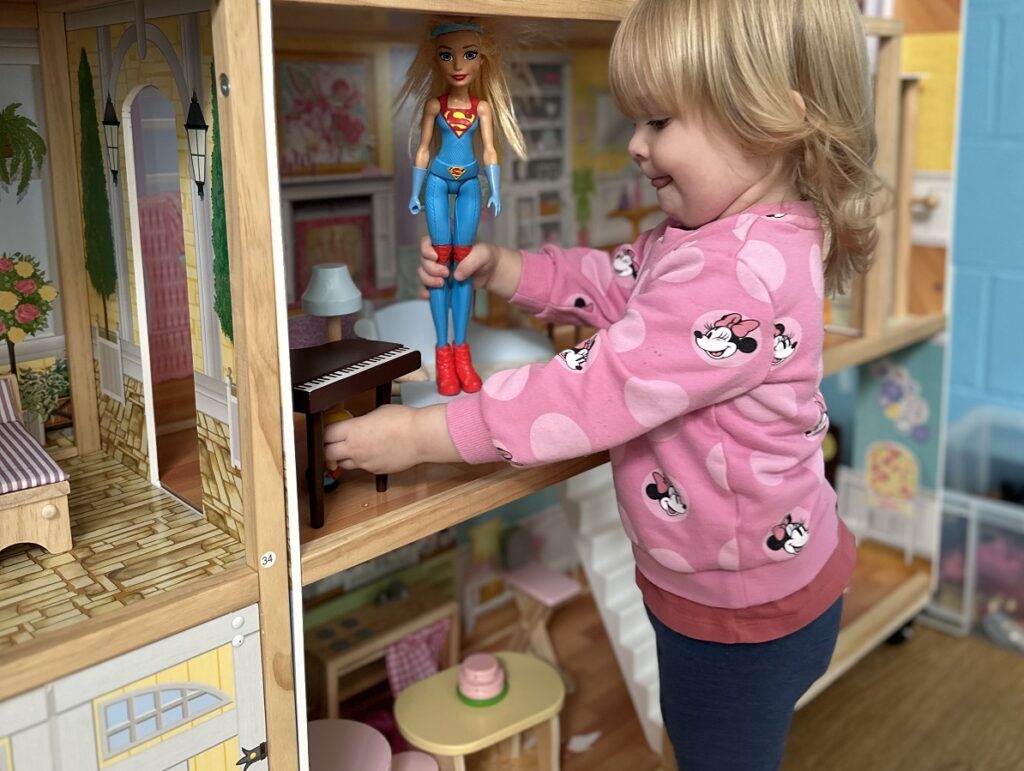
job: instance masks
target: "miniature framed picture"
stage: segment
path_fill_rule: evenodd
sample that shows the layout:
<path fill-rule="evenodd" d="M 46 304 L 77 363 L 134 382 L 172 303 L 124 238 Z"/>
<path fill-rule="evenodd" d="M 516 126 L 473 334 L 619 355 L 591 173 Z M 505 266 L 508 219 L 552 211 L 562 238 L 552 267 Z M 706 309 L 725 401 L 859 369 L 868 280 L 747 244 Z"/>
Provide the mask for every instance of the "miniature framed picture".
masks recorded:
<path fill-rule="evenodd" d="M 305 53 L 283 53 L 278 55 L 276 66 L 280 173 L 287 177 L 356 173 L 377 165 L 376 139 L 373 123 L 373 62 L 369 56 Z"/>

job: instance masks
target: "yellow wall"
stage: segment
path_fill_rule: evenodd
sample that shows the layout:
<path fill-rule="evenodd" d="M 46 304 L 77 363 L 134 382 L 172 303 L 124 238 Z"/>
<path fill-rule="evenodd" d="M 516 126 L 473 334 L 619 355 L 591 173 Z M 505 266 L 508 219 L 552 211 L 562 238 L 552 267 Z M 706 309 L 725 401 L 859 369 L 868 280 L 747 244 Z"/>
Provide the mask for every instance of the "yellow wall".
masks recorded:
<path fill-rule="evenodd" d="M 6 760 L 6 767 L 13 770 L 13 760 L 11 752 L 10 741 L 9 737 L 0 738 L 0 752 Z"/>
<path fill-rule="evenodd" d="M 620 172 L 630 164 L 630 158 L 625 146 L 615 150 L 594 147 L 594 129 L 596 118 L 596 95 L 601 92 L 608 93 L 608 49 L 574 49 L 571 56 L 572 72 L 573 161 L 573 170 L 591 168 L 595 174 Z"/>
<path fill-rule="evenodd" d="M 241 756 L 241 750 L 236 737 L 190 759 L 188 765 L 188 771 L 223 771 L 237 768 L 236 762 Z"/>
<path fill-rule="evenodd" d="M 96 729 L 97 758 L 102 758 L 102 738 L 99 730 L 102 725 L 100 704 L 114 697 L 140 689 L 164 684 L 195 683 L 215 687 L 231 698 L 231 704 L 208 713 L 193 721 L 186 723 L 151 740 L 101 762 L 103 768 L 113 765 L 127 757 L 138 754 L 173 736 L 188 730 L 216 716 L 235 708 L 234 676 L 232 646 L 228 643 L 197 657 L 108 693 L 94 700 L 93 705 Z M 233 759 L 231 763 L 222 767 L 208 766 L 197 766 L 202 771 L 208 768 L 233 768 Z"/>
<path fill-rule="evenodd" d="M 920 170 L 948 171 L 952 169 L 954 132 L 957 98 L 956 90 L 960 35 L 957 31 L 925 34 L 909 34 L 904 37 L 902 49 L 902 66 L 904 72 L 925 74 L 921 86 L 916 155 L 916 167 Z"/>

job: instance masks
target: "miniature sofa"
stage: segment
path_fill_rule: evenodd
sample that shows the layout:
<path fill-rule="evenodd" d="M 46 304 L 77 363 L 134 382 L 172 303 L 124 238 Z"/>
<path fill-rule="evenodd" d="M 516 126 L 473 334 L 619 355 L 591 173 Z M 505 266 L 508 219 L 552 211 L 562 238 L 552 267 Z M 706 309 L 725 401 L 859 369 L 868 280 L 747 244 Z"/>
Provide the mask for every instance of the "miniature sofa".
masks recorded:
<path fill-rule="evenodd" d="M 0 376 L 0 550 L 17 543 L 35 543 L 54 554 L 69 551 L 72 546 L 68 502 L 69 485 L 67 475 L 31 436 L 22 425 L 16 378 L 11 375 Z"/>

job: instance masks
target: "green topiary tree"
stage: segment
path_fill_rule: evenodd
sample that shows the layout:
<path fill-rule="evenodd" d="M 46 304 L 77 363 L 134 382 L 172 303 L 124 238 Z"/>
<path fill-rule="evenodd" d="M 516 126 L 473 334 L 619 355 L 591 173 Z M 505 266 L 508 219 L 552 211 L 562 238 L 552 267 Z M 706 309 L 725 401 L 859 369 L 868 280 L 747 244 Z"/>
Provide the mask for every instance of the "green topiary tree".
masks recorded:
<path fill-rule="evenodd" d="M 105 179 L 105 171 L 100 140 L 91 68 L 84 47 L 81 51 L 78 73 L 79 99 L 81 134 L 81 167 L 86 267 L 92 285 L 103 301 L 104 330 L 109 338 L 110 332 L 107 311 L 107 300 L 116 292 L 117 274 L 109 203 Z"/>
<path fill-rule="evenodd" d="M 233 325 L 229 266 L 228 245 L 225 209 L 221 145 L 219 131 L 219 115 L 215 81 L 215 69 L 211 62 L 210 80 L 213 121 L 212 126 L 213 142 L 211 168 L 212 243 L 214 252 L 213 270 L 214 280 L 214 308 L 222 330 L 226 337 L 233 342 Z"/>

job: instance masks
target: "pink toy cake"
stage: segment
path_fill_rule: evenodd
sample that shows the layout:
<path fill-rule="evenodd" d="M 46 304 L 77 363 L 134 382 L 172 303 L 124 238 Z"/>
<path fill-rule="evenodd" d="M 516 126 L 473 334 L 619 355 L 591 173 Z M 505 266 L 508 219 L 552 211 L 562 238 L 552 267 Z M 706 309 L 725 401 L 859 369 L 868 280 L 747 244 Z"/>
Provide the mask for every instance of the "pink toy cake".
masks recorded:
<path fill-rule="evenodd" d="M 504 671 L 498 659 L 489 653 L 472 654 L 464 660 L 460 668 L 458 677 L 457 694 L 462 701 L 471 706 L 488 706 L 496 703 L 504 697 L 507 691 L 507 685 Z"/>

